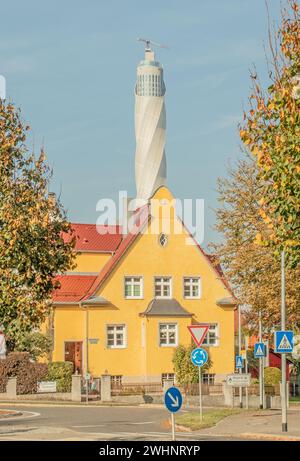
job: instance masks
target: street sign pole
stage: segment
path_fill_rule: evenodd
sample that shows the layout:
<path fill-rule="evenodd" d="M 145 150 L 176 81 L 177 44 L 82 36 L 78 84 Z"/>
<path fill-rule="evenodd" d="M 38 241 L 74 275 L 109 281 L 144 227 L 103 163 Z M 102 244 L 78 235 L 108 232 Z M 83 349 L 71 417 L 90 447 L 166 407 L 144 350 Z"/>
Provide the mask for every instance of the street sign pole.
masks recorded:
<path fill-rule="evenodd" d="M 263 366 L 262 357 L 259 357 L 259 391 L 260 403 L 259 408 L 262 409 L 263 409 L 263 385 L 264 387 L 263 380 Z M 262 340 L 262 327 L 261 314 L 261 310 L 259 313 L 259 341 L 261 344 Z"/>
<path fill-rule="evenodd" d="M 202 348 L 195 348 L 191 353 L 191 360 L 194 365 L 198 367 L 199 392 L 199 411 L 200 419 L 202 422 L 203 418 L 202 399 L 202 377 L 201 368 L 208 360 L 208 355 L 206 351 Z"/>
<path fill-rule="evenodd" d="M 175 420 L 174 413 L 171 413 L 171 417 L 172 431 L 172 441 L 175 441 Z"/>
<path fill-rule="evenodd" d="M 178 388 L 177 388 L 173 386 L 166 390 L 164 397 L 164 402 L 166 407 L 171 414 L 172 436 L 172 440 L 175 441 L 175 422 L 174 413 L 180 410 L 180 409 L 182 405 L 182 397 L 181 393 Z"/>
<path fill-rule="evenodd" d="M 239 352 L 239 356 L 241 356 L 241 309 L 239 304 L 238 307 L 238 342 Z M 243 407 L 242 398 L 242 387 L 239 387 L 239 405 L 241 409 Z M 242 368 L 239 368 L 239 373 L 242 373 Z"/>
<path fill-rule="evenodd" d="M 282 377 L 281 394 L 282 419 L 282 432 L 288 432 L 287 423 L 287 397 L 286 374 L 286 355 L 284 352 L 281 356 L 281 373 Z M 285 254 L 283 250 L 281 253 L 281 330 L 284 331 L 285 329 L 285 318 L 286 314 L 285 297 Z"/>
<path fill-rule="evenodd" d="M 198 366 L 199 374 L 199 401 L 200 417 L 201 422 L 203 419 L 202 400 L 202 380 L 201 368 L 202 367 Z"/>
<path fill-rule="evenodd" d="M 245 359 L 245 373 L 248 374 L 248 361 L 247 357 L 248 343 L 248 336 L 245 336 L 245 354 L 246 352 Z M 248 392 L 248 388 L 247 386 L 245 390 L 246 394 L 246 409 L 248 409 L 249 405 Z"/>

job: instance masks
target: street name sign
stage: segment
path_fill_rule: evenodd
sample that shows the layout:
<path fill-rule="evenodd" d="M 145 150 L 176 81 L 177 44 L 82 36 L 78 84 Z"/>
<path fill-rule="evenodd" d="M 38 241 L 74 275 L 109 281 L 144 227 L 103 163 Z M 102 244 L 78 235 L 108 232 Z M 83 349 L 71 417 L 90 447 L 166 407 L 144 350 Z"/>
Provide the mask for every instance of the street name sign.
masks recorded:
<path fill-rule="evenodd" d="M 275 352 L 278 353 L 289 353 L 293 352 L 294 340 L 294 335 L 293 331 L 276 331 L 275 334 L 274 342 L 275 346 Z"/>
<path fill-rule="evenodd" d="M 208 360 L 208 355 L 205 349 L 201 348 L 195 348 L 191 353 L 191 360 L 194 365 L 200 367 L 204 365 Z"/>
<path fill-rule="evenodd" d="M 237 374 L 233 374 L 227 375 L 226 380 L 226 384 L 230 386 L 239 387 L 246 387 L 250 386 L 251 382 L 251 375 L 247 373 L 235 373 Z"/>
<path fill-rule="evenodd" d="M 195 325 L 191 325 L 187 327 L 194 341 L 198 347 L 202 344 L 204 340 L 209 327 L 210 326 L 202 324 L 199 324 Z"/>
<path fill-rule="evenodd" d="M 168 410 L 172 413 L 179 411 L 182 405 L 182 395 L 178 388 L 174 387 L 170 387 L 165 393 L 164 400 L 165 405 Z"/>
<path fill-rule="evenodd" d="M 256 358 L 260 358 L 265 357 L 266 353 L 266 348 L 264 343 L 262 342 L 257 342 L 259 343 L 255 343 L 254 350 L 254 357 Z"/>
<path fill-rule="evenodd" d="M 236 368 L 243 368 L 243 360 L 242 356 L 238 355 L 236 357 Z"/>

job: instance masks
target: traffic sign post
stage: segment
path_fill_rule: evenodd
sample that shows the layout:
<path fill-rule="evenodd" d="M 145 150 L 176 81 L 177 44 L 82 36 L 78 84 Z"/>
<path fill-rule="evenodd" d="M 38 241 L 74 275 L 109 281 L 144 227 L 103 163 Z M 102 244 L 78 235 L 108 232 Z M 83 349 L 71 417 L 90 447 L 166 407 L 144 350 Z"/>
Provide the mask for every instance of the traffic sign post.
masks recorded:
<path fill-rule="evenodd" d="M 194 341 L 198 347 L 202 344 L 204 340 L 209 327 L 208 325 L 202 324 L 199 324 L 195 325 L 191 325 L 187 327 Z"/>
<path fill-rule="evenodd" d="M 275 352 L 278 353 L 292 353 L 293 351 L 294 335 L 293 331 L 276 331 L 274 335 Z"/>
<path fill-rule="evenodd" d="M 198 367 L 199 379 L 199 406 L 200 416 L 201 422 L 203 419 L 202 398 L 202 379 L 201 368 L 208 360 L 208 355 L 205 349 L 201 348 L 197 348 L 192 351 L 191 356 L 191 360 L 194 365 Z"/>
<path fill-rule="evenodd" d="M 191 356 L 192 363 L 196 366 L 198 366 L 199 380 L 199 403 L 200 419 L 203 420 L 202 399 L 202 380 L 201 367 L 207 362 L 208 358 L 208 354 L 204 349 L 199 347 L 203 342 L 207 333 L 209 326 L 204 324 L 198 324 L 196 325 L 192 325 L 188 326 L 189 331 L 194 341 L 198 347 L 192 351 Z"/>
<path fill-rule="evenodd" d="M 281 383 L 282 387 L 281 392 L 281 398 L 282 420 L 282 432 L 288 432 L 287 417 L 287 403 L 286 380 L 286 356 L 284 352 L 280 352 L 282 353 L 281 360 Z M 286 319 L 285 291 L 285 254 L 284 249 L 281 253 L 281 332 L 285 331 Z M 285 344 L 282 344 L 282 348 L 285 347 Z M 277 345 L 281 346 L 281 342 Z M 275 338 L 275 345 L 276 343 L 276 336 Z"/>
<path fill-rule="evenodd" d="M 254 357 L 257 358 L 261 358 L 265 357 L 266 353 L 266 350 L 265 343 L 261 342 L 257 342 L 259 343 L 255 343 L 254 348 Z"/>
<path fill-rule="evenodd" d="M 259 389 L 260 404 L 259 406 L 262 410 L 265 406 L 265 399 L 264 378 L 264 365 L 263 358 L 261 355 L 259 358 Z M 261 310 L 259 313 L 259 326 L 258 324 L 259 330 L 259 343 L 263 343 L 262 338 L 262 319 Z"/>
<path fill-rule="evenodd" d="M 178 388 L 174 387 L 170 387 L 165 393 L 164 398 L 164 402 L 166 407 L 171 414 L 172 426 L 172 440 L 175 441 L 175 422 L 174 413 L 175 413 L 180 410 L 183 401 L 181 392 L 180 392 Z"/>
<path fill-rule="evenodd" d="M 236 368 L 238 369 L 242 369 L 243 367 L 243 359 L 241 355 L 237 355 L 236 358 Z"/>

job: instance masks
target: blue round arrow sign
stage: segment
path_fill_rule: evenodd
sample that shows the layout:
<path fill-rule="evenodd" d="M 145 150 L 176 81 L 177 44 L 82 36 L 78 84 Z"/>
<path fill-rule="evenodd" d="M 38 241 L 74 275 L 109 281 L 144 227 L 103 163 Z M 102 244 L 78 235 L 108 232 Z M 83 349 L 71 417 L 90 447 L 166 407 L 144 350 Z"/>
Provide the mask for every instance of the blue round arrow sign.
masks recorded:
<path fill-rule="evenodd" d="M 164 401 L 166 407 L 170 412 L 174 413 L 178 411 L 181 408 L 183 399 L 182 400 L 182 395 L 178 388 L 174 387 L 171 387 L 165 392 Z"/>
<path fill-rule="evenodd" d="M 208 355 L 205 349 L 201 348 L 195 348 L 191 353 L 191 360 L 194 365 L 200 367 L 204 365 L 208 360 Z"/>

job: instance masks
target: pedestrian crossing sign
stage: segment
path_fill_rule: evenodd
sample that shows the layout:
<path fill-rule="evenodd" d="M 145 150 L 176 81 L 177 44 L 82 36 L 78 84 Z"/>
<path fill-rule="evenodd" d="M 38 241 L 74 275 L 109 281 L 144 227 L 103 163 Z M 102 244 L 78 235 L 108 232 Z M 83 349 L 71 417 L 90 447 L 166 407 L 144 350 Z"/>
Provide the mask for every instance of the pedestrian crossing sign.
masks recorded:
<path fill-rule="evenodd" d="M 260 343 L 255 343 L 254 350 L 254 357 L 257 358 L 265 357 L 266 353 L 266 348 L 264 343 L 262 342 L 258 342 Z"/>
<path fill-rule="evenodd" d="M 236 358 L 236 368 L 243 368 L 243 359 L 241 355 L 237 355 Z"/>
<path fill-rule="evenodd" d="M 275 352 L 278 353 L 289 353 L 293 352 L 294 335 L 293 331 L 276 331 L 275 334 L 274 340 L 275 348 Z"/>

